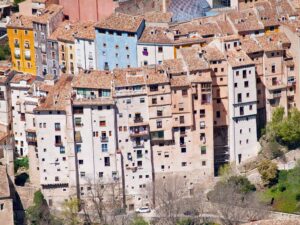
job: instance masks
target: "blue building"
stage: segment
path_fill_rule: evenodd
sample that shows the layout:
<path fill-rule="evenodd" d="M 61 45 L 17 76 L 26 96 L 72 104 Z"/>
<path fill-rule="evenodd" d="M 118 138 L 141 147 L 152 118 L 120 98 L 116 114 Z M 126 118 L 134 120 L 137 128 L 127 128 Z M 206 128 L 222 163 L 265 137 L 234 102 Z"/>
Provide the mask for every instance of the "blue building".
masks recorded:
<path fill-rule="evenodd" d="M 133 16 L 125 14 L 119 13 L 115 13 L 109 17 L 105 20 L 101 22 L 96 25 L 96 38 L 95 42 L 96 48 L 96 65 L 97 69 L 102 70 L 112 70 L 116 68 L 123 68 L 136 67 L 138 66 L 137 59 L 137 42 L 143 31 L 145 26 L 145 22 L 143 18 L 139 16 Z"/>

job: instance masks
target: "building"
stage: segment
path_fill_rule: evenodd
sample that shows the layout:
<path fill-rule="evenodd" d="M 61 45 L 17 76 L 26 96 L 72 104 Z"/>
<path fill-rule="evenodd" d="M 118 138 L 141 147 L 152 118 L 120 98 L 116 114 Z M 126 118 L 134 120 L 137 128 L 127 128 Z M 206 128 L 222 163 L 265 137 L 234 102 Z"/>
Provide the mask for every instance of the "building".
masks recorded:
<path fill-rule="evenodd" d="M 19 3 L 18 5 L 20 14 L 24 15 L 29 16 L 37 15 L 40 11 L 44 10 L 48 5 L 53 4 L 58 4 L 58 0 L 26 0 L 24 1 Z"/>
<path fill-rule="evenodd" d="M 15 75 L 10 81 L 11 96 L 12 114 L 12 128 L 14 136 L 15 144 L 15 149 L 16 155 L 21 157 L 28 155 L 28 145 L 26 137 L 26 118 L 27 112 L 25 107 L 26 97 L 28 96 L 28 92 L 36 77 L 32 75 L 25 75 L 20 73 Z"/>
<path fill-rule="evenodd" d="M 96 68 L 96 63 L 95 42 L 95 32 L 94 23 L 84 25 L 76 34 L 75 37 L 75 49 L 76 57 L 75 68 L 77 68 L 77 70 L 95 70 Z"/>
<path fill-rule="evenodd" d="M 33 18 L 31 17 L 20 15 L 15 13 L 11 18 L 10 22 L 7 26 L 7 33 L 9 41 L 9 45 L 11 50 L 12 66 L 13 70 L 20 72 L 28 73 L 34 75 L 36 74 L 36 67 L 34 41 L 33 23 L 32 22 Z"/>
<path fill-rule="evenodd" d="M 45 9 L 40 12 L 33 20 L 33 28 L 35 33 L 34 40 L 36 67 L 36 75 L 40 77 L 44 77 L 48 74 L 47 57 L 47 39 L 54 31 L 63 20 L 63 7 L 55 4 L 51 4 Z"/>
<path fill-rule="evenodd" d="M 101 22 L 96 25 L 96 38 L 95 42 L 96 48 L 97 69 L 102 70 L 112 70 L 115 68 L 120 68 L 137 67 L 138 62 L 137 58 L 137 43 L 144 29 L 145 23 L 144 19 L 139 16 L 132 16 L 124 14 L 119 13 L 115 13 L 109 17 L 105 20 Z"/>
<path fill-rule="evenodd" d="M 113 13 L 115 9 L 118 5 L 118 1 L 112 0 L 81 0 L 77 1 L 69 0 L 59 0 L 59 4 L 63 6 L 64 8 L 64 14 L 66 18 L 72 21 L 85 21 L 83 22 L 91 21 L 96 22 L 101 20 L 109 16 Z"/>
<path fill-rule="evenodd" d="M 148 27 L 143 31 L 142 35 L 138 41 L 137 51 L 138 59 L 138 66 L 145 66 L 150 65 L 161 64 L 163 60 L 174 59 L 174 36 L 171 32 L 167 31 L 167 28 L 157 27 Z"/>
<path fill-rule="evenodd" d="M 240 163 L 256 155 L 259 149 L 257 139 L 257 100 L 256 83 L 255 64 L 244 51 L 231 50 L 227 52 L 228 56 L 228 98 L 229 108 L 228 112 L 229 118 L 229 138 L 230 160 L 239 164 Z"/>
<path fill-rule="evenodd" d="M 147 92 L 145 78 L 146 75 L 142 69 L 126 69 L 122 70 L 114 70 L 114 81 L 116 105 L 117 109 L 116 116 L 117 120 L 118 140 L 118 148 L 123 157 L 123 162 L 122 166 L 124 171 L 124 188 L 126 191 L 126 205 L 129 211 L 131 211 L 139 207 L 150 205 L 151 199 L 149 191 L 149 186 L 152 185 L 153 178 L 152 157 L 149 127 L 149 117 Z"/>
<path fill-rule="evenodd" d="M 122 184 L 121 155 L 118 150 L 117 135 L 117 120 L 116 115 L 117 109 L 114 103 L 112 86 L 113 74 L 101 71 L 93 71 L 91 72 L 81 73 L 74 77 L 72 84 L 74 94 L 72 107 L 73 115 L 75 139 L 76 168 L 78 168 L 78 187 L 81 199 L 85 199 L 90 197 L 90 190 L 101 186 L 102 185 L 113 184 L 120 189 Z"/>

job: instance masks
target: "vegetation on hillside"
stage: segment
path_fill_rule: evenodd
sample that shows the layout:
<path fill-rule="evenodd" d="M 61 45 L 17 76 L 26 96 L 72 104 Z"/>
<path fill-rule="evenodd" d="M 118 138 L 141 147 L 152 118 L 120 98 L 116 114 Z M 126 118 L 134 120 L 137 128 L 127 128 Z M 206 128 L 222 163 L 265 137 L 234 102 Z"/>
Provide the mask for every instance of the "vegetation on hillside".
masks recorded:
<path fill-rule="evenodd" d="M 14 161 L 14 170 L 16 174 L 20 168 L 25 169 L 27 169 L 25 170 L 29 169 L 29 161 L 28 157 L 22 157 L 24 158 L 19 158 Z"/>
<path fill-rule="evenodd" d="M 261 176 L 261 178 L 264 184 L 267 185 L 271 185 L 277 182 L 278 169 L 277 164 L 268 159 L 265 159 L 260 162 L 258 166 L 258 170 Z"/>
<path fill-rule="evenodd" d="M 294 169 L 289 170 L 285 170 L 279 171 L 278 176 L 278 182 L 264 191 L 262 194 L 262 200 L 267 203 L 271 205 L 277 211 L 289 213 L 300 213 L 300 161 L 297 165 Z"/>

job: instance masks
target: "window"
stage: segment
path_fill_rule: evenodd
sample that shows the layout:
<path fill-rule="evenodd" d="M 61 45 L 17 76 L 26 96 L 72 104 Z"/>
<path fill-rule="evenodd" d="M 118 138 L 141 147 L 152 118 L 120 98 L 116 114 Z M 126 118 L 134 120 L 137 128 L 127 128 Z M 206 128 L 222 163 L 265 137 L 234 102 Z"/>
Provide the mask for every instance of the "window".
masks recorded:
<path fill-rule="evenodd" d="M 104 166 L 110 166 L 110 157 L 104 157 Z"/>
<path fill-rule="evenodd" d="M 183 167 L 187 166 L 187 162 L 183 162 L 181 163 L 182 167 Z"/>
<path fill-rule="evenodd" d="M 150 85 L 150 92 L 158 91 L 158 85 Z"/>
<path fill-rule="evenodd" d="M 152 98 L 152 104 L 157 104 L 157 99 L 156 98 Z"/>
<path fill-rule="evenodd" d="M 105 127 L 106 125 L 106 121 L 104 120 L 99 122 L 100 127 Z"/>
<path fill-rule="evenodd" d="M 238 102 L 242 102 L 242 94 L 240 93 L 238 93 L 237 98 L 238 98 Z"/>
<path fill-rule="evenodd" d="M 181 148 L 181 153 L 186 153 L 186 148 Z"/>
<path fill-rule="evenodd" d="M 57 176 L 55 176 L 55 181 L 59 181 L 59 177 Z"/>
<path fill-rule="evenodd" d="M 103 144 L 101 145 L 102 151 L 103 152 L 107 152 L 108 150 L 108 144 Z"/>
<path fill-rule="evenodd" d="M 158 47 L 158 52 L 161 53 L 163 52 L 163 47 L 161 46 Z"/>
<path fill-rule="evenodd" d="M 73 108 L 74 114 L 83 114 L 83 107 L 75 107 Z"/>
<path fill-rule="evenodd" d="M 56 135 L 55 138 L 55 145 L 58 146 L 62 145 L 61 136 L 60 135 Z"/>
<path fill-rule="evenodd" d="M 142 161 L 137 161 L 137 165 L 138 167 L 142 167 L 143 163 L 142 165 Z"/>
<path fill-rule="evenodd" d="M 206 161 L 202 161 L 202 166 L 206 166 Z"/>
<path fill-rule="evenodd" d="M 253 108 L 253 106 L 251 104 L 249 107 L 249 110 L 252 110 Z"/>
<path fill-rule="evenodd" d="M 247 70 L 243 70 L 243 78 L 247 78 Z"/>
<path fill-rule="evenodd" d="M 159 120 L 155 123 L 157 124 L 157 128 L 162 128 L 162 122 L 163 121 Z"/>
<path fill-rule="evenodd" d="M 83 165 L 84 161 L 82 160 L 78 160 L 79 165 Z"/>
<path fill-rule="evenodd" d="M 182 96 L 187 96 L 188 93 L 186 89 L 182 90 Z"/>
<path fill-rule="evenodd" d="M 275 73 L 276 71 L 275 65 L 272 65 L 271 69 L 272 73 Z"/>
<path fill-rule="evenodd" d="M 179 118 L 180 124 L 183 124 L 184 122 L 184 116 L 180 116 Z"/>
<path fill-rule="evenodd" d="M 55 123 L 55 131 L 60 131 L 61 130 L 60 123 Z"/>
<path fill-rule="evenodd" d="M 80 177 L 85 177 L 85 172 L 80 172 Z"/>
<path fill-rule="evenodd" d="M 157 110 L 157 116 L 159 117 L 163 116 L 163 111 L 161 110 Z"/>
<path fill-rule="evenodd" d="M 240 107 L 239 112 L 240 110 L 240 115 L 244 115 L 244 107 Z"/>
<path fill-rule="evenodd" d="M 25 121 L 25 113 L 21 113 L 20 115 L 21 119 L 20 117 L 21 121 Z"/>
<path fill-rule="evenodd" d="M 244 83 L 244 87 L 248 87 L 249 85 L 248 81 L 245 81 Z"/>
<path fill-rule="evenodd" d="M 60 148 L 60 154 L 64 154 L 65 152 L 65 148 L 66 147 L 62 146 Z"/>
<path fill-rule="evenodd" d="M 77 118 L 79 117 L 75 118 L 75 126 L 78 126 L 76 127 L 82 126 L 81 119 L 82 118 Z"/>
<path fill-rule="evenodd" d="M 103 172 L 99 172 L 99 178 L 102 178 L 103 176 Z"/>
<path fill-rule="evenodd" d="M 202 155 L 206 154 L 206 146 L 201 146 L 201 153 Z"/>
<path fill-rule="evenodd" d="M 220 113 L 221 115 L 220 111 L 216 111 L 216 117 L 219 118 L 220 118 Z"/>
<path fill-rule="evenodd" d="M 75 146 L 75 150 L 77 153 L 81 152 L 81 145 L 80 144 L 76 144 Z"/>
<path fill-rule="evenodd" d="M 140 103 L 145 103 L 145 98 L 140 98 Z"/>
<path fill-rule="evenodd" d="M 205 116 L 205 109 L 201 109 L 203 110 L 200 110 L 200 118 L 204 118 Z"/>

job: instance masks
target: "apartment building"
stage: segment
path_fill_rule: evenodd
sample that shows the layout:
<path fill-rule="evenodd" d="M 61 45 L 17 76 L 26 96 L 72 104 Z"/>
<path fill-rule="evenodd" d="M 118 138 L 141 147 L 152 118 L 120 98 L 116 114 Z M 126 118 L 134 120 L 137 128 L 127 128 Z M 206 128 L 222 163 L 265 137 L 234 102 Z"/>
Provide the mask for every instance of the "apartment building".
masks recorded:
<path fill-rule="evenodd" d="M 117 120 L 116 115 L 117 109 L 114 103 L 112 86 L 113 74 L 101 71 L 94 71 L 90 72 L 82 72 L 74 78 L 72 82 L 73 96 L 73 100 L 72 105 L 75 140 L 76 168 L 78 168 L 78 183 L 80 190 L 80 198 L 89 198 L 91 189 L 95 186 L 99 186 L 107 184 L 115 184 L 120 190 L 122 182 L 121 157 L 117 147 Z"/>
<path fill-rule="evenodd" d="M 50 207 L 55 206 L 56 209 L 60 209 L 63 201 L 73 196 L 78 197 L 77 173 L 76 164 L 75 146 L 71 100 L 72 89 L 71 84 L 72 79 L 70 76 L 64 75 L 57 81 L 49 92 L 46 98 L 42 98 L 38 107 L 34 108 L 37 146 L 39 165 L 41 190 Z"/>
<path fill-rule="evenodd" d="M 153 179 L 152 159 L 152 155 L 150 139 L 148 101 L 144 70 L 140 69 L 123 69 L 123 70 L 114 70 L 114 79 L 115 95 L 117 111 L 118 148 L 123 157 L 124 183 L 124 188 L 126 191 L 126 205 L 130 211 L 143 206 L 149 205 L 152 200 L 150 191 Z"/>
<path fill-rule="evenodd" d="M 45 77 L 48 73 L 47 58 L 47 38 L 52 34 L 59 24 L 63 19 L 63 7 L 55 4 L 51 4 L 45 9 L 40 12 L 37 16 L 33 18 L 33 28 L 35 33 L 34 38 L 35 55 L 36 69 L 37 76 L 41 77 Z"/>
<path fill-rule="evenodd" d="M 78 72 L 78 67 L 76 67 L 77 53 L 81 53 L 76 51 L 75 40 L 74 36 L 78 33 L 84 32 L 88 25 L 83 24 L 78 22 L 76 23 L 70 23 L 69 21 L 65 21 L 60 24 L 56 30 L 51 35 L 48 40 L 49 46 L 51 41 L 51 48 L 52 46 L 51 52 L 52 52 L 50 57 L 53 61 L 50 60 L 48 64 L 51 68 L 51 63 L 54 71 L 59 74 L 64 73 L 70 74 L 74 74 Z M 59 71 L 55 70 L 59 67 Z M 57 55 L 58 57 L 58 64 L 57 61 Z M 77 55 L 80 57 L 81 59 L 81 55 Z"/>
<path fill-rule="evenodd" d="M 230 160 L 235 162 L 238 164 L 256 155 L 259 149 L 257 139 L 257 100 L 256 85 L 255 65 L 253 62 L 245 52 L 241 50 L 231 50 L 227 52 L 228 58 L 228 83 L 229 121 L 229 138 Z"/>
<path fill-rule="evenodd" d="M 96 63 L 95 42 L 95 32 L 94 23 L 90 23 L 85 25 L 76 33 L 75 38 L 75 49 L 76 55 L 75 68 L 77 68 L 77 70 L 95 70 L 96 68 Z"/>
<path fill-rule="evenodd" d="M 138 66 L 143 66 L 161 64 L 163 60 L 174 59 L 174 44 L 173 46 L 174 37 L 173 33 L 168 31 L 167 28 L 157 27 L 148 27 L 143 31 L 142 35 L 138 41 L 137 51 L 138 57 Z"/>
<path fill-rule="evenodd" d="M 13 132 L 15 141 L 15 151 L 18 156 L 24 156 L 28 155 L 28 144 L 26 138 L 26 109 L 25 104 L 26 100 L 25 100 L 28 95 L 28 92 L 35 79 L 35 76 L 27 74 L 28 75 L 17 73 L 10 81 L 11 96 L 12 112 L 12 121 L 13 119 L 12 128 Z"/>
<path fill-rule="evenodd" d="M 145 26 L 145 22 L 143 18 L 139 16 L 134 16 L 118 13 L 113 14 L 105 20 L 100 22 L 96 26 L 96 38 L 95 42 L 96 48 L 97 69 L 102 70 L 112 70 L 115 68 L 120 68 L 137 67 L 138 62 L 137 58 L 137 42 L 140 37 Z"/>
<path fill-rule="evenodd" d="M 9 41 L 9 46 L 11 50 L 12 68 L 19 72 L 29 73 L 35 75 L 36 73 L 35 55 L 34 42 L 34 34 L 33 30 L 32 17 L 20 15 L 15 13 L 11 18 L 11 19 L 7 26 L 7 33 Z"/>

